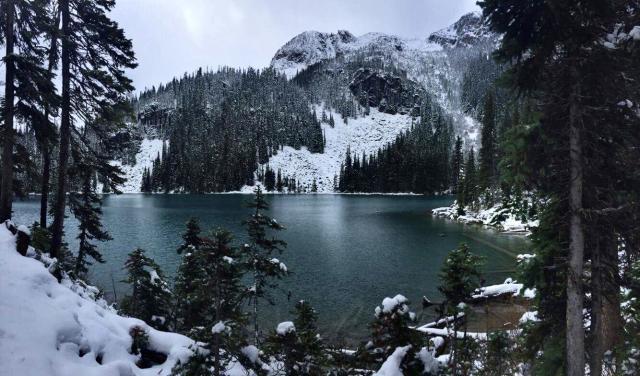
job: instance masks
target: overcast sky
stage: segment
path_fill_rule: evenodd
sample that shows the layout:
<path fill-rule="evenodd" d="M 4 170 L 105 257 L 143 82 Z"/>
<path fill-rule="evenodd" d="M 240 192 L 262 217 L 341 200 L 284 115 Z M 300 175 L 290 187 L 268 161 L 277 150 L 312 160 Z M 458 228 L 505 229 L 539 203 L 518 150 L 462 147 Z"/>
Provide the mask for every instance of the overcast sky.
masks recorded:
<path fill-rule="evenodd" d="M 425 37 L 431 32 L 447 26 L 455 21 L 465 13 L 478 9 L 474 0 L 118 0 L 112 15 L 133 41 L 139 67 L 130 74 L 138 90 L 166 81 L 185 72 L 193 72 L 199 67 L 216 67 L 226 65 L 236 67 L 266 67 L 278 48 L 300 32 L 307 30 L 334 32 L 340 29 L 348 30 L 356 35 L 374 31 L 409 37 Z"/>

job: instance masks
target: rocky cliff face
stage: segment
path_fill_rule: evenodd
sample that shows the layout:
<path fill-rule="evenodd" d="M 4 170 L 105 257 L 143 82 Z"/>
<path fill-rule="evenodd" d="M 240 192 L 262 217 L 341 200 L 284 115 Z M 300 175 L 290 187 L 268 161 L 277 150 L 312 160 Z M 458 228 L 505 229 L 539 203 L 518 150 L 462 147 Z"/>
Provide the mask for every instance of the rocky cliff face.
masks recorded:
<path fill-rule="evenodd" d="M 419 113 L 420 104 L 424 94 L 424 90 L 420 89 L 417 85 L 408 80 L 404 80 L 400 77 L 377 70 L 365 68 L 360 68 L 355 73 L 352 81 L 349 86 L 350 90 L 358 100 L 361 106 L 366 107 L 376 107 L 381 112 L 389 114 L 411 114 L 415 116 Z"/>

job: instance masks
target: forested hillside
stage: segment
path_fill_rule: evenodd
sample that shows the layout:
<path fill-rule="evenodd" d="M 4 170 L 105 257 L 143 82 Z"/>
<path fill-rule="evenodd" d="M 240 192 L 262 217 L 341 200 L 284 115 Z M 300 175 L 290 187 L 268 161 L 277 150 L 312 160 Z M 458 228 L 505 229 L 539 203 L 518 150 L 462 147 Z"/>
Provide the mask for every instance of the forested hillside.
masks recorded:
<path fill-rule="evenodd" d="M 164 192 L 214 192 L 238 190 L 244 185 L 253 185 L 255 172 L 259 164 L 264 163 L 284 145 L 298 148 L 305 146 L 313 153 L 321 153 L 324 149 L 324 141 L 319 121 L 303 91 L 272 69 L 241 71 L 227 68 L 214 72 L 198 72 L 155 89 L 141 93 L 139 99 L 134 102 L 134 107 L 138 109 L 139 118 L 151 131 L 168 140 L 169 147 L 163 151 L 160 164 L 156 163 L 150 174 L 151 184 L 144 190 Z"/>

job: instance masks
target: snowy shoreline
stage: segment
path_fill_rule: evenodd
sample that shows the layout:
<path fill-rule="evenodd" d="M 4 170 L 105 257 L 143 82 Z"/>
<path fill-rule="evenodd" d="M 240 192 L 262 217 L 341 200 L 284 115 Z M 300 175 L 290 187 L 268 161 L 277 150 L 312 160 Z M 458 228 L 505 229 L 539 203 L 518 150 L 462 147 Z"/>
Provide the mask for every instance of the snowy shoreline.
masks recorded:
<path fill-rule="evenodd" d="M 337 192 L 314 192 L 316 193 L 308 192 L 293 193 L 283 192 L 273 192 L 263 191 L 263 195 L 289 195 L 293 196 L 302 195 L 334 195 L 357 196 L 422 196 L 427 197 L 442 196 L 437 194 L 429 195 L 410 192 L 389 193 L 373 192 L 359 192 L 355 193 Z M 123 192 L 118 194 L 112 193 L 114 192 L 101 193 L 103 195 L 228 195 L 233 194 L 252 195 L 254 194 L 253 190 L 241 191 L 213 192 L 196 193 L 190 192 Z M 32 192 L 25 195 L 28 197 L 40 197 L 41 193 Z"/>
<path fill-rule="evenodd" d="M 464 214 L 459 214 L 457 204 L 455 203 L 450 206 L 432 209 L 432 214 L 437 217 L 449 219 L 458 222 L 466 224 L 476 224 L 497 229 L 503 233 L 517 235 L 530 235 L 532 229 L 538 226 L 538 220 L 534 220 L 524 221 L 518 218 L 507 208 L 497 205 L 490 208 L 474 211 L 468 208 L 464 208 Z"/>

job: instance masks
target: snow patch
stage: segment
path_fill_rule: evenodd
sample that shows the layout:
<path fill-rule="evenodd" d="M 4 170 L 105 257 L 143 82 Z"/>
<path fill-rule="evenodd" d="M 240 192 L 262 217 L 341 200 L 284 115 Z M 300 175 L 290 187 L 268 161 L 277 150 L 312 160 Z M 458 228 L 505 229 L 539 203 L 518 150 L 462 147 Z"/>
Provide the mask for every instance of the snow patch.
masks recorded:
<path fill-rule="evenodd" d="M 334 177 L 339 176 L 340 167 L 346 157 L 347 148 L 350 147 L 351 153 L 360 156 L 364 153 L 368 156 L 389 143 L 393 142 L 400 133 L 411 128 L 412 117 L 407 115 L 392 115 L 380 112 L 376 108 L 371 108 L 370 115 L 354 119 L 349 118 L 346 124 L 338 113 L 332 113 L 335 123 L 335 128 L 323 122 L 322 127 L 325 134 L 326 142 L 324 153 L 310 153 L 306 147 L 299 148 L 299 150 L 286 146 L 275 155 L 271 157 L 267 163 L 260 167 L 264 168 L 268 165 L 274 171 L 280 170 L 283 175 L 294 179 L 309 193 L 315 178 L 318 193 L 329 193 L 334 191 Z M 255 187 L 251 186 L 245 186 L 240 191 L 252 193 Z M 322 113 L 322 106 L 315 109 L 317 113 Z M 325 110 L 328 117 L 330 111 Z"/>
<path fill-rule="evenodd" d="M 285 321 L 278 324 L 276 331 L 278 335 L 283 336 L 287 335 L 287 334 L 295 332 L 295 327 L 293 322 L 289 321 Z"/>
<path fill-rule="evenodd" d="M 139 193 L 140 191 L 142 180 L 142 176 L 145 168 L 152 169 L 153 162 L 162 151 L 163 141 L 159 139 L 145 139 L 142 140 L 139 151 L 136 155 L 136 163 L 133 165 L 125 165 L 118 161 L 112 161 L 111 164 L 119 167 L 123 170 L 126 181 L 119 189 L 124 193 Z"/>

